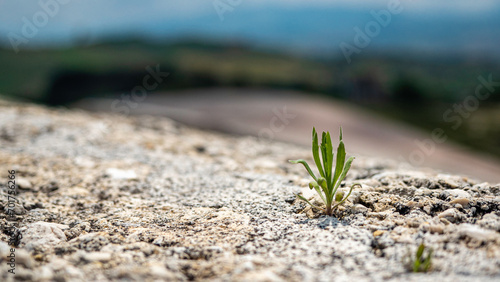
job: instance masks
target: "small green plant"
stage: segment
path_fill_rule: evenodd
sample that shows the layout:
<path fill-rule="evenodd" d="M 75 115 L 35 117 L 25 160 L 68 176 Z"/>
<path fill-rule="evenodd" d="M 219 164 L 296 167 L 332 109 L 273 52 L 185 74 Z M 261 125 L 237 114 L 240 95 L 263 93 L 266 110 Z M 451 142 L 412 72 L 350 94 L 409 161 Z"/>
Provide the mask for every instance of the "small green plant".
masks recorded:
<path fill-rule="evenodd" d="M 312 139 L 312 150 L 314 160 L 319 172 L 320 177 L 316 177 L 309 166 L 306 161 L 302 159 L 288 161 L 294 164 L 301 163 L 303 165 L 314 180 L 309 183 L 309 188 L 312 189 L 314 188 L 325 204 L 326 208 L 322 208 L 315 205 L 302 196 L 297 194 L 296 196 L 313 207 L 324 211 L 327 215 L 331 216 L 337 207 L 346 201 L 355 186 L 361 186 L 358 184 L 353 184 L 345 198 L 343 193 L 337 191 L 341 183 L 344 179 L 351 166 L 354 157 L 350 157 L 346 162 L 345 158 L 346 156 L 344 144 L 342 140 L 342 128 L 340 128 L 340 133 L 339 138 L 340 142 L 337 151 L 335 171 L 333 171 L 333 163 L 334 155 L 330 132 L 322 132 L 322 142 L 320 146 L 318 143 L 318 136 L 313 126 Z M 321 149 L 321 160 L 319 153 Z"/>
<path fill-rule="evenodd" d="M 432 258 L 433 250 L 429 248 L 429 249 L 426 250 L 426 247 L 423 243 L 421 244 L 420 244 L 416 251 L 415 256 L 412 256 L 410 252 L 408 254 L 407 264 L 410 270 L 416 273 L 419 272 L 427 272 L 430 270 L 432 263 Z M 424 255 L 425 250 L 426 252 L 426 256 L 424 256 Z"/>

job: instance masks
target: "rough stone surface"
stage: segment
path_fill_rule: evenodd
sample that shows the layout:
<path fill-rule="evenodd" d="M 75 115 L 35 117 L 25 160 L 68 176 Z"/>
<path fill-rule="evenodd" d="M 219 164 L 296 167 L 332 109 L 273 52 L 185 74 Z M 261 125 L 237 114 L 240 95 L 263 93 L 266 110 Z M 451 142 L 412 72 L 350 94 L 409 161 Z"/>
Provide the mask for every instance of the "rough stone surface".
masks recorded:
<path fill-rule="evenodd" d="M 3 211 L 0 215 L 2 226 L 0 249 L 0 280 L 67 281 L 106 281 L 110 280 L 173 281 L 201 280 L 224 281 L 464 281 L 498 281 L 500 277 L 500 186 L 461 177 L 399 167 L 397 163 L 357 156 L 343 188 L 358 182 L 363 186 L 354 191 L 346 204 L 331 217 L 321 215 L 295 199 L 294 192 L 313 197 L 307 186 L 309 179 L 302 166 L 287 164 L 288 159 L 304 158 L 310 160 L 310 149 L 282 143 L 264 142 L 252 137 L 235 137 L 187 128 L 167 119 L 148 117 L 133 118 L 12 104 L 0 102 L 0 169 Z M 17 250 L 16 275 L 8 273 L 9 266 L 5 262 L 11 230 L 7 228 L 7 170 L 16 170 L 16 176 L 24 182 L 18 191 L 15 214 L 23 237 Z M 403 263 L 407 255 L 414 252 L 421 241 L 434 249 L 433 269 L 427 273 L 412 274 Z"/>
<path fill-rule="evenodd" d="M 67 239 L 62 229 L 68 229 L 69 226 L 61 224 L 52 223 L 44 222 L 36 222 L 27 225 L 27 226 L 20 229 L 25 245 L 26 249 L 31 250 L 49 248 L 56 246 L 62 241 L 66 241 Z"/>

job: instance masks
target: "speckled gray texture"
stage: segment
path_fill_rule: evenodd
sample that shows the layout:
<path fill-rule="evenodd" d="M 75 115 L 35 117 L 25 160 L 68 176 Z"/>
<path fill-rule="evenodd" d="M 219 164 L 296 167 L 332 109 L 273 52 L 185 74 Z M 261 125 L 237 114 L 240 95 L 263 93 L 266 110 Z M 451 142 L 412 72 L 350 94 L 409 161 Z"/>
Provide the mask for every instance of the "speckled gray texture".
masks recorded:
<path fill-rule="evenodd" d="M 287 159 L 310 158 L 310 149 L 287 144 L 262 142 L 252 137 L 234 137 L 188 128 L 167 119 L 148 117 L 124 117 L 65 110 L 52 110 L 30 105 L 17 105 L 0 102 L 0 172 L 2 179 L 2 206 L 6 206 L 7 170 L 15 169 L 20 185 L 16 212 L 24 238 L 17 250 L 19 255 L 15 276 L 9 273 L 5 261 L 0 264 L 0 280 L 70 281 L 115 280 L 167 281 L 202 280 L 225 281 L 369 281 L 401 280 L 416 281 L 498 281 L 500 277 L 500 186 L 483 183 L 462 177 L 402 167 L 393 162 L 357 157 L 345 184 L 360 183 L 363 187 L 354 191 L 346 205 L 332 217 L 322 216 L 295 199 L 293 193 L 302 193 L 308 197 L 314 196 L 307 187 L 308 177 L 302 166 L 288 164 Z M 407 254 L 414 251 L 420 242 L 432 247 L 435 253 L 432 272 L 423 274 L 411 274 L 402 262 Z M 5 207 L 0 217 L 2 224 L 0 249 L 2 261 L 8 253 L 9 232 L 6 227 Z"/>

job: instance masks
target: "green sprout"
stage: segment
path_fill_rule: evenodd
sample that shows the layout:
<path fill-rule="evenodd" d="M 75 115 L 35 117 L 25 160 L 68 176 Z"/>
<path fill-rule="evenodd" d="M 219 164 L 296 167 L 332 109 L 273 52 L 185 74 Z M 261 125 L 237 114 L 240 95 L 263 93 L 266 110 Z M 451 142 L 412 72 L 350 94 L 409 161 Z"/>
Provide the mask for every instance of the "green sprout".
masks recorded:
<path fill-rule="evenodd" d="M 420 244 L 416 251 L 415 257 L 411 256 L 410 252 L 408 256 L 409 257 L 408 264 L 409 268 L 414 272 L 428 272 L 430 268 L 432 263 L 431 259 L 432 259 L 433 250 L 431 249 L 427 249 L 427 254 L 428 255 L 424 256 L 424 251 L 426 250 L 426 246 L 422 243 L 423 244 Z"/>
<path fill-rule="evenodd" d="M 335 171 L 333 173 L 333 163 L 334 155 L 330 132 L 322 132 L 322 142 L 320 147 L 318 143 L 318 136 L 313 126 L 312 139 L 312 150 L 314 160 L 319 172 L 320 177 L 316 177 L 309 166 L 306 161 L 302 159 L 288 161 L 294 164 L 301 163 L 303 165 L 314 180 L 309 183 L 309 188 L 312 189 L 314 188 L 324 202 L 326 209 L 317 206 L 313 204 L 301 195 L 296 194 L 297 197 L 306 202 L 313 207 L 323 211 L 327 215 L 331 216 L 337 207 L 346 201 L 355 186 L 361 187 L 360 183 L 352 185 L 346 197 L 340 190 L 337 194 L 338 188 L 349 170 L 354 157 L 350 157 L 346 162 L 345 158 L 346 156 L 344 144 L 342 140 L 342 128 L 340 128 L 340 133 L 339 137 L 340 141 L 339 145 L 337 149 L 337 154 Z M 319 151 L 321 150 L 322 159 L 320 159 Z"/>

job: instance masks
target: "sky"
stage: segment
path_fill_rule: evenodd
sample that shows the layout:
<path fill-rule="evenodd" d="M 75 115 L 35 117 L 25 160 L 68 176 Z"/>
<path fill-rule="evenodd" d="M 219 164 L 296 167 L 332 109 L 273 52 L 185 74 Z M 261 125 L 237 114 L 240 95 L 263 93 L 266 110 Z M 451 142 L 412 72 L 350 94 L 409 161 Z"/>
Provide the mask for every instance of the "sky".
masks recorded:
<path fill-rule="evenodd" d="M 39 46 L 63 46 L 82 42 L 90 44 L 111 38 L 132 36 L 155 40 L 194 37 L 210 39 L 243 41 L 256 46 L 272 46 L 310 52 L 333 50 L 338 53 L 341 42 L 354 44 L 355 27 L 362 29 L 373 19 L 371 12 L 386 10 L 389 4 L 397 0 L 237 0 L 188 0 L 184 1 L 150 0 L 0 0 L 0 44 L 4 47 L 32 48 Z M 500 39 L 500 1 L 488 0 L 479 1 L 461 0 L 401 0 L 402 12 L 391 17 L 390 25 L 383 28 L 370 44 L 373 49 L 390 47 L 445 50 L 457 45 L 461 51 L 492 52 Z M 35 29 L 29 29 L 29 25 L 35 25 Z"/>

